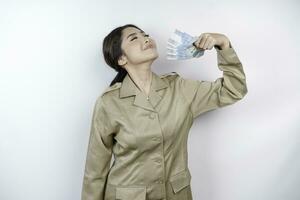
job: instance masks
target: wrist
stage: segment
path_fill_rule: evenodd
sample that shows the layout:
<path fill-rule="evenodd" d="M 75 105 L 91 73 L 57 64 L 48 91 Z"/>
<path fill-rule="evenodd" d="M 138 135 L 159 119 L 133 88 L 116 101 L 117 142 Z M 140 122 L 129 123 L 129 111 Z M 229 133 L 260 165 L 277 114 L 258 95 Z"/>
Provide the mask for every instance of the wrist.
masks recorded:
<path fill-rule="evenodd" d="M 225 40 L 218 46 L 222 49 L 231 48 L 231 45 L 229 40 Z"/>
<path fill-rule="evenodd" d="M 227 49 L 228 48 L 232 48 L 231 43 L 229 42 L 228 43 L 224 43 L 217 45 L 215 45 L 213 46 L 219 50 Z"/>

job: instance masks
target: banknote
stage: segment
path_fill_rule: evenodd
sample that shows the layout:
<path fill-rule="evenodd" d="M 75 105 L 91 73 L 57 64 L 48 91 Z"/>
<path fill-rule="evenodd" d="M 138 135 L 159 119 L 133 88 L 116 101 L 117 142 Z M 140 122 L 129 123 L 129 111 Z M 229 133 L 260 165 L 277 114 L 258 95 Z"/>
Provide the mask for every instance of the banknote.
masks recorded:
<path fill-rule="evenodd" d="M 167 59 L 172 60 L 180 60 L 187 59 L 196 58 L 200 57 L 204 55 L 204 50 L 199 49 L 195 47 L 194 42 L 197 41 L 198 37 L 191 36 L 190 34 L 181 31 L 177 29 L 175 29 L 175 30 L 167 42 Z"/>

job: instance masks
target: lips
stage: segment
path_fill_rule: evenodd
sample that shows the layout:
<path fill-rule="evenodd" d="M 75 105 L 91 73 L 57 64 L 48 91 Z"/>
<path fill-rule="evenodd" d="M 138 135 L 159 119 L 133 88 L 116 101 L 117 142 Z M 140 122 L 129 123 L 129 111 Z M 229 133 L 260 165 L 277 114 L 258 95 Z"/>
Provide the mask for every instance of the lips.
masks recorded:
<path fill-rule="evenodd" d="M 153 48 L 154 47 L 153 44 L 149 43 L 149 44 L 145 46 L 144 50 L 146 50 L 150 48 Z"/>

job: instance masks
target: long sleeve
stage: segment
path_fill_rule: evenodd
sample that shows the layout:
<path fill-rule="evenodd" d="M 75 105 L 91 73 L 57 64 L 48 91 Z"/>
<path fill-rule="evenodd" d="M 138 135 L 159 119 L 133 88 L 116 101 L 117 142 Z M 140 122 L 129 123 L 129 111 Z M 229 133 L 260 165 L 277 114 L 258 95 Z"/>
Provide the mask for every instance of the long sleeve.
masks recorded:
<path fill-rule="evenodd" d="M 244 73 L 242 64 L 239 59 L 232 45 L 230 48 L 220 49 L 216 48 L 217 53 L 217 57 L 218 67 L 223 73 L 223 77 L 221 77 L 212 82 L 199 80 L 186 79 L 180 76 L 179 83 L 180 87 L 185 97 L 190 104 L 190 108 L 194 118 L 198 117 L 202 113 L 232 104 L 243 98 L 248 92 L 246 82 L 246 78 Z"/>
<path fill-rule="evenodd" d="M 93 113 L 90 134 L 87 154 L 83 181 L 81 197 L 82 200 L 104 200 L 104 194 L 107 177 L 109 170 L 111 161 L 112 153 L 112 149 L 113 141 L 112 134 L 114 130 L 108 117 L 102 97 L 100 97 L 96 102 Z"/>

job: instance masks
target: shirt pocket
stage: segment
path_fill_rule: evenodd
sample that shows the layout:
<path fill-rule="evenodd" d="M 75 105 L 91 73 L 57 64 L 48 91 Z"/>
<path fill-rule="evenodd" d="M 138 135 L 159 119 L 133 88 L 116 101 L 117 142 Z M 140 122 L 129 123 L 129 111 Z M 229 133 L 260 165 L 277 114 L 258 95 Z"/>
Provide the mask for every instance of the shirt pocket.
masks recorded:
<path fill-rule="evenodd" d="M 117 186 L 116 189 L 116 199 L 119 200 L 146 200 L 146 186 L 127 187 L 121 187 Z"/>
<path fill-rule="evenodd" d="M 175 175 L 171 176 L 169 180 L 170 183 L 174 193 L 176 194 L 177 193 L 189 185 L 190 185 L 191 177 L 190 173 L 188 169 L 186 169 L 180 172 Z"/>

